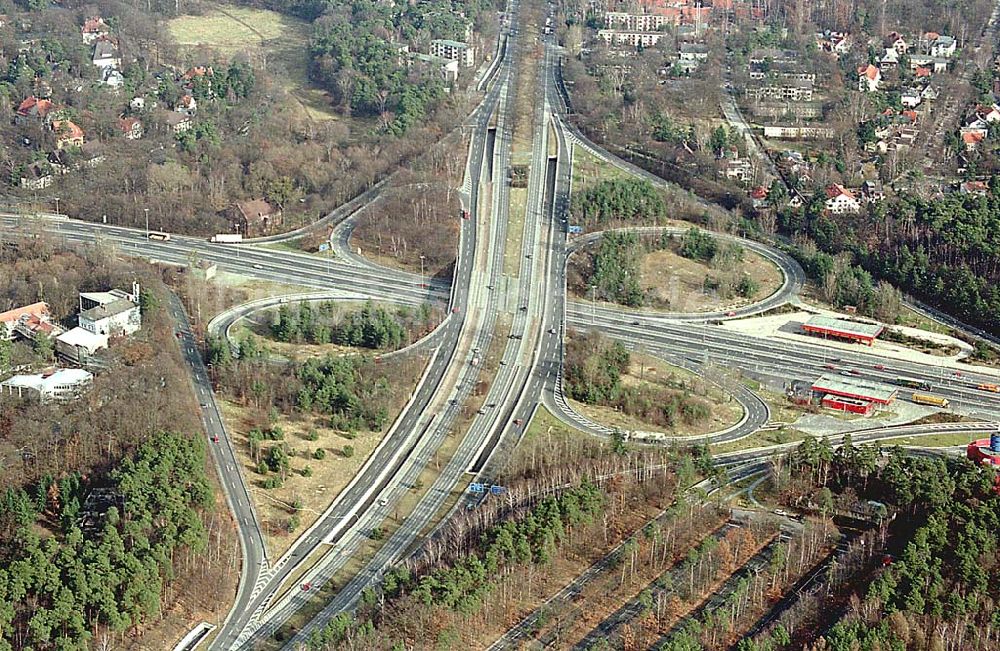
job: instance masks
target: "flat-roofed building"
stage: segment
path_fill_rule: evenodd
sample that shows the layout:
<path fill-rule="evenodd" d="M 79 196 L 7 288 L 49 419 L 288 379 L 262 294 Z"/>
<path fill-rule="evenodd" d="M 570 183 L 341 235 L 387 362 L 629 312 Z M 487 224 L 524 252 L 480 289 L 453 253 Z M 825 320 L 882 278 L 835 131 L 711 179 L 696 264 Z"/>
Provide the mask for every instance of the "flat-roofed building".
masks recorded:
<path fill-rule="evenodd" d="M 807 333 L 871 345 L 878 336 L 884 330 L 884 325 L 851 321 L 824 316 L 814 316 L 802 325 L 802 330 Z"/>
<path fill-rule="evenodd" d="M 58 369 L 37 374 L 29 375 L 16 375 L 0 383 L 0 395 L 13 396 L 24 398 L 35 398 L 43 402 L 70 400 L 77 398 L 92 384 L 93 376 L 90 372 L 80 369 Z"/>
<path fill-rule="evenodd" d="M 814 393 L 822 395 L 831 395 L 884 405 L 891 404 L 897 397 L 898 389 L 893 386 L 861 379 L 828 375 L 823 375 L 813 383 L 812 388 Z"/>
<path fill-rule="evenodd" d="M 447 39 L 436 39 L 431 41 L 429 54 L 446 59 L 457 60 L 464 67 L 472 67 L 475 63 L 475 57 L 474 48 L 466 43 Z"/>

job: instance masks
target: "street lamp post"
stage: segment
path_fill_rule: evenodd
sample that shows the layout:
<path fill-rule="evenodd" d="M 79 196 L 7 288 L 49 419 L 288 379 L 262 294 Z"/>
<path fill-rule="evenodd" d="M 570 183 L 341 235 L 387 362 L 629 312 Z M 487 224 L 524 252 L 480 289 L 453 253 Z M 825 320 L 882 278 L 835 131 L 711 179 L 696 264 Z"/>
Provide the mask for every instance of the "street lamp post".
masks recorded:
<path fill-rule="evenodd" d="M 148 217 L 149 213 L 149 208 L 144 208 L 145 222 L 145 228 L 147 241 L 149 238 L 149 221 Z"/>
<path fill-rule="evenodd" d="M 592 326 L 596 324 L 596 284 L 591 284 L 592 304 Z"/>
<path fill-rule="evenodd" d="M 420 255 L 419 257 L 421 265 L 421 286 L 426 288 L 426 280 L 424 275 L 425 273 L 424 269 L 424 265 L 425 255 Z"/>
<path fill-rule="evenodd" d="M 55 211 L 56 215 L 60 215 L 59 206 L 60 197 L 55 197 L 54 199 L 55 203 Z"/>

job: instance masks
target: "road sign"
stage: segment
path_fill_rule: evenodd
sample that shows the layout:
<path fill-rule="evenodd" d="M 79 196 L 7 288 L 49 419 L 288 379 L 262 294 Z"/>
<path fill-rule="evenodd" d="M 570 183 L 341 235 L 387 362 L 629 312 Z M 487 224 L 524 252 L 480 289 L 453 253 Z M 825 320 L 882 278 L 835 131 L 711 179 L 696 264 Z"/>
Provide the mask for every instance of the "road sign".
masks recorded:
<path fill-rule="evenodd" d="M 321 252 L 328 251 L 330 248 L 330 244 L 327 242 L 325 242 L 320 244 L 318 250 Z"/>
<path fill-rule="evenodd" d="M 491 485 L 490 488 L 490 493 L 493 495 L 499 495 L 505 492 L 506 488 L 502 486 L 498 485 Z"/>
<path fill-rule="evenodd" d="M 571 234 L 581 234 L 583 230 L 581 226 L 575 225 L 569 225 L 568 228 L 568 233 Z"/>
<path fill-rule="evenodd" d="M 485 492 L 485 486 L 480 483 L 470 483 L 468 489 L 470 493 L 480 494 Z"/>

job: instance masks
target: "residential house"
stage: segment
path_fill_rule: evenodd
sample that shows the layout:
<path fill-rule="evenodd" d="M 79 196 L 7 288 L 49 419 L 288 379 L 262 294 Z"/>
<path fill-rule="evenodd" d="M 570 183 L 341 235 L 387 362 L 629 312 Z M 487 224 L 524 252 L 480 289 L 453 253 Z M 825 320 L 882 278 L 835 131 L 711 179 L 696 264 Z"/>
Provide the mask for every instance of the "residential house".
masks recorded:
<path fill-rule="evenodd" d="M 0 395 L 16 396 L 20 398 L 34 398 L 44 403 L 56 401 L 72 400 L 80 396 L 93 382 L 93 376 L 90 372 L 80 369 L 65 368 L 32 375 L 15 375 L 0 384 Z"/>
<path fill-rule="evenodd" d="M 191 82 L 196 78 L 205 76 L 210 77 L 214 76 L 214 69 L 210 66 L 194 66 L 186 71 L 180 79 L 185 82 Z"/>
<path fill-rule="evenodd" d="M 885 194 L 882 182 L 881 181 L 873 180 L 868 180 L 863 183 L 860 191 L 863 198 L 864 198 L 870 203 L 877 203 L 885 200 Z"/>
<path fill-rule="evenodd" d="M 102 68 L 112 67 L 118 69 L 121 65 L 121 61 L 118 48 L 115 42 L 109 39 L 96 40 L 92 61 L 93 65 Z"/>
<path fill-rule="evenodd" d="M 21 188 L 31 190 L 40 190 L 48 187 L 54 182 L 54 175 L 50 166 L 41 162 L 36 161 L 27 166 L 22 173 L 19 182 Z"/>
<path fill-rule="evenodd" d="M 977 180 L 967 181 L 961 183 L 959 190 L 961 194 L 966 194 L 982 196 L 986 196 L 989 191 L 989 186 L 985 181 Z"/>
<path fill-rule="evenodd" d="M 936 87 L 931 84 L 926 85 L 920 92 L 922 98 L 926 100 L 936 100 L 939 96 L 939 92 Z"/>
<path fill-rule="evenodd" d="M 132 98 L 129 103 L 130 109 L 134 111 L 144 111 L 146 107 L 146 101 L 144 97 L 137 96 Z"/>
<path fill-rule="evenodd" d="M 754 208 L 759 210 L 767 207 L 768 190 L 763 186 L 756 186 L 749 193 Z"/>
<path fill-rule="evenodd" d="M 120 71 L 113 67 L 106 67 L 102 69 L 101 76 L 101 82 L 106 85 L 115 90 L 117 90 L 123 87 L 125 82 L 123 74 Z"/>
<path fill-rule="evenodd" d="M 996 104 L 989 105 L 991 106 L 979 105 L 978 104 L 975 110 L 975 116 L 979 119 L 989 124 L 996 122 L 1000 122 L 1000 105 Z"/>
<path fill-rule="evenodd" d="M 832 214 L 847 214 L 860 212 L 861 205 L 856 196 L 849 190 L 840 185 L 834 184 L 825 187 L 826 200 L 824 206 L 827 211 Z"/>
<path fill-rule="evenodd" d="M 900 98 L 901 104 L 905 107 L 910 108 L 914 108 L 922 102 L 922 94 L 917 90 L 912 88 L 902 89 Z"/>
<path fill-rule="evenodd" d="M 599 30 L 597 35 L 610 45 L 615 46 L 629 46 L 635 48 L 641 47 L 646 48 L 655 46 L 663 35 L 657 32 L 629 32 L 610 30 Z"/>
<path fill-rule="evenodd" d="M 137 284 L 133 284 L 133 290 L 131 294 L 116 289 L 108 292 L 92 292 L 80 293 L 80 312 L 78 316 L 79 327 L 94 334 L 112 337 L 130 335 L 141 329 L 141 313 L 139 305 L 139 290 Z"/>
<path fill-rule="evenodd" d="M 83 43 L 90 45 L 103 38 L 108 36 L 110 31 L 107 25 L 100 16 L 86 19 L 81 29 Z"/>
<path fill-rule="evenodd" d="M 891 48 L 899 55 L 903 55 L 907 53 L 910 47 L 904 38 L 898 33 L 898 32 L 892 31 L 885 39 L 884 44 L 887 48 Z"/>
<path fill-rule="evenodd" d="M 836 59 L 849 52 L 852 46 L 849 34 L 841 32 L 830 31 L 816 34 L 816 43 L 819 50 L 833 54 Z"/>
<path fill-rule="evenodd" d="M 872 64 L 866 66 L 862 66 L 857 69 L 858 75 L 858 90 L 862 92 L 874 92 L 878 90 L 882 79 L 881 70 Z"/>
<path fill-rule="evenodd" d="M 255 199 L 238 203 L 227 211 L 227 216 L 235 231 L 241 233 L 246 237 L 254 237 L 265 235 L 272 229 L 280 225 L 282 220 L 282 209 L 278 206 L 273 206 L 264 199 Z"/>
<path fill-rule="evenodd" d="M 46 339 L 50 339 L 62 333 L 65 329 L 53 322 L 45 315 L 25 314 L 18 318 L 14 325 L 14 333 L 21 338 L 28 341 L 33 342 L 37 341 L 42 338 Z"/>
<path fill-rule="evenodd" d="M 15 334 L 15 326 L 22 317 L 28 316 L 40 320 L 48 321 L 52 319 L 48 304 L 44 302 L 37 302 L 32 304 L 13 309 L 0 313 L 0 339 L 9 340 L 13 339 Z"/>
<path fill-rule="evenodd" d="M 55 352 L 62 359 L 70 363 L 80 365 L 84 364 L 100 350 L 108 348 L 108 336 L 104 334 L 96 334 L 78 326 L 56 337 L 55 342 Z"/>
<path fill-rule="evenodd" d="M 118 126 L 124 137 L 129 140 L 137 140 L 142 138 L 143 134 L 143 126 L 141 120 L 135 117 L 124 117 L 119 120 Z"/>
<path fill-rule="evenodd" d="M 948 62 L 947 58 L 918 54 L 913 54 L 909 56 L 909 65 L 911 69 L 915 71 L 918 67 L 930 69 L 934 74 L 947 72 Z"/>
<path fill-rule="evenodd" d="M 69 120 L 55 120 L 51 122 L 51 127 L 56 136 L 56 148 L 61 149 L 69 147 L 74 147 L 78 148 L 83 147 L 84 143 L 85 135 L 83 130 L 73 122 Z"/>
<path fill-rule="evenodd" d="M 48 99 L 43 99 L 36 96 L 30 96 L 21 102 L 16 111 L 15 118 L 15 123 L 19 125 L 34 121 L 46 122 L 51 119 L 52 115 L 55 110 L 54 104 Z"/>
<path fill-rule="evenodd" d="M 447 59 L 456 60 L 464 67 L 468 68 L 474 66 L 475 62 L 475 52 L 474 47 L 466 43 L 447 39 L 436 39 L 431 41 L 429 54 Z"/>
<path fill-rule="evenodd" d="M 682 43 L 679 48 L 679 59 L 689 61 L 702 61 L 707 60 L 709 53 L 709 47 L 701 43 Z"/>
<path fill-rule="evenodd" d="M 734 151 L 730 155 L 722 157 L 720 161 L 720 169 L 719 174 L 725 178 L 731 180 L 735 180 L 741 183 L 748 183 L 752 180 L 754 171 L 753 166 L 750 160 L 743 158 L 739 158 L 738 154 Z"/>
<path fill-rule="evenodd" d="M 164 112 L 163 121 L 176 135 L 190 130 L 193 126 L 193 122 L 190 116 L 181 113 L 173 112 Z"/>
<path fill-rule="evenodd" d="M 879 66 L 882 70 L 893 69 L 897 67 L 899 62 L 899 56 L 896 50 L 892 48 L 886 48 L 884 53 L 879 61 Z"/>
<path fill-rule="evenodd" d="M 926 79 L 931 77 L 932 73 L 931 69 L 926 67 L 920 66 L 916 66 L 913 70 L 916 79 Z"/>
<path fill-rule="evenodd" d="M 961 134 L 962 140 L 965 147 L 966 151 L 971 152 L 976 150 L 985 139 L 986 135 L 980 132 L 972 131 L 963 131 Z"/>
<path fill-rule="evenodd" d="M 197 112 L 197 102 L 193 96 L 189 95 L 183 95 L 178 101 L 174 108 L 175 112 L 191 117 L 195 116 Z"/>
<path fill-rule="evenodd" d="M 949 58 L 955 54 L 957 47 L 957 43 L 954 37 L 944 35 L 939 35 L 930 45 L 929 54 L 934 57 Z"/>

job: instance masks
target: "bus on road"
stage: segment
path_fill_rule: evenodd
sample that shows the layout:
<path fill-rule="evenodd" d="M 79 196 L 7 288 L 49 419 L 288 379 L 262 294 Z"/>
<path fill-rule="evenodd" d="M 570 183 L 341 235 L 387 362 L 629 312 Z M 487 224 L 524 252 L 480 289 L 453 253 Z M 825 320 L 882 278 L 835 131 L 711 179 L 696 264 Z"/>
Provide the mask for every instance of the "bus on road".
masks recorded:
<path fill-rule="evenodd" d="M 924 394 L 914 393 L 911 398 L 912 402 L 919 404 L 934 406 L 942 408 L 947 408 L 950 404 L 948 399 L 936 396 Z"/>

